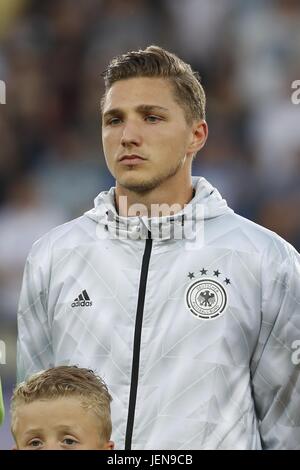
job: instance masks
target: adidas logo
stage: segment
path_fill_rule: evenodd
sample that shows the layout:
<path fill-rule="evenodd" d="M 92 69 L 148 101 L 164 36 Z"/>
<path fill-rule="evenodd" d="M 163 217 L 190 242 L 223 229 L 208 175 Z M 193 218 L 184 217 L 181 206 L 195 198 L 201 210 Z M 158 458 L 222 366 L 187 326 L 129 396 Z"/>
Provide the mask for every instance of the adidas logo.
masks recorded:
<path fill-rule="evenodd" d="M 89 297 L 86 290 L 83 290 L 81 294 L 75 299 L 71 305 L 71 307 L 80 307 L 78 306 L 85 307 L 92 306 L 92 302 Z"/>

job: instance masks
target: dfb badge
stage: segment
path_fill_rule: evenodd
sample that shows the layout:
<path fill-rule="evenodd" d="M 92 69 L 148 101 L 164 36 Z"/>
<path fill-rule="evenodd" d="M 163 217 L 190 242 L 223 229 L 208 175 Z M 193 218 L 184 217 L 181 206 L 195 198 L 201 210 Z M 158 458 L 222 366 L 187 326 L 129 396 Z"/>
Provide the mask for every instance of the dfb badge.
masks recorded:
<path fill-rule="evenodd" d="M 191 313 L 197 317 L 206 320 L 212 320 L 219 317 L 224 313 L 227 302 L 227 295 L 225 289 L 220 283 L 213 279 L 206 278 L 195 281 L 187 288 L 185 296 L 186 304 Z"/>

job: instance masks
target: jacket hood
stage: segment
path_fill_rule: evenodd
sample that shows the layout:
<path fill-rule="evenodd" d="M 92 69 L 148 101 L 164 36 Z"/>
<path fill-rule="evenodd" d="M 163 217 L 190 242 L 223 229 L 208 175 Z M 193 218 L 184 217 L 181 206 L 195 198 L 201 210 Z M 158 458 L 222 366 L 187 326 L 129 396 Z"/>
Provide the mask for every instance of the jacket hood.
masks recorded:
<path fill-rule="evenodd" d="M 115 203 L 115 186 L 108 191 L 101 192 L 94 200 L 94 208 L 84 213 L 85 215 L 99 224 L 104 226 L 115 238 L 122 238 L 123 234 L 127 238 L 130 233 L 133 239 L 143 238 L 148 238 L 148 232 L 151 231 L 151 238 L 163 240 L 173 238 L 177 238 L 175 233 L 184 229 L 183 238 L 190 238 L 190 232 L 195 230 L 195 223 L 202 224 L 206 220 L 221 216 L 228 213 L 233 213 L 233 210 L 229 208 L 226 201 L 214 187 L 203 177 L 193 177 L 192 180 L 194 191 L 194 197 L 181 211 L 171 216 L 159 217 L 144 217 L 146 216 L 123 217 L 119 216 L 116 210 Z"/>

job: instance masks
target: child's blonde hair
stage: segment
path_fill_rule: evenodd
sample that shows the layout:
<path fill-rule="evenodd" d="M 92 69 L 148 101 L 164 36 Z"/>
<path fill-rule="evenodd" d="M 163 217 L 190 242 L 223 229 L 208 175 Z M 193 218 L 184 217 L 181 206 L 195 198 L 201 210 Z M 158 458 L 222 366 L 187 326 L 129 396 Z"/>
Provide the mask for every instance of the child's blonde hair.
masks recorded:
<path fill-rule="evenodd" d="M 100 436 L 103 441 L 109 441 L 111 436 L 112 429 L 110 409 L 110 404 L 112 400 L 111 396 L 104 381 L 91 370 L 74 366 L 58 366 L 35 374 L 26 381 L 21 383 L 15 388 L 11 401 L 11 432 L 15 436 L 17 417 L 17 410 L 20 405 L 32 403 L 37 400 L 47 400 L 56 399 L 64 397 L 78 397 L 83 407 L 94 412 L 99 419 Z"/>

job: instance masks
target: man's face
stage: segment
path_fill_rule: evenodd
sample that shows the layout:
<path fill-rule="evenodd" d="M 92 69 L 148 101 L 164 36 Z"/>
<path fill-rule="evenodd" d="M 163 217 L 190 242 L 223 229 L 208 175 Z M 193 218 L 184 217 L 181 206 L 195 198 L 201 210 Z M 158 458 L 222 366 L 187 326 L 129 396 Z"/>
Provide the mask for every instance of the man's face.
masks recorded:
<path fill-rule="evenodd" d="M 184 166 L 190 165 L 193 152 L 190 147 L 193 135 L 192 126 L 187 123 L 183 108 L 176 102 L 172 85 L 168 80 L 161 78 L 149 78 L 141 77 L 122 80 L 114 83 L 107 93 L 103 110 L 103 121 L 102 125 L 103 147 L 108 168 L 117 181 L 117 185 L 139 193 L 151 190 L 159 186 L 182 170 Z"/>
<path fill-rule="evenodd" d="M 48 400 L 38 400 L 29 404 L 24 404 L 19 406 L 16 412 L 17 417 L 16 422 L 15 437 L 18 450 L 101 450 L 113 448 L 113 443 L 110 441 L 104 443 L 100 435 L 99 426 L 99 418 L 91 411 L 87 410 L 82 407 L 80 399 L 75 397 L 67 397 L 63 398 Z"/>

